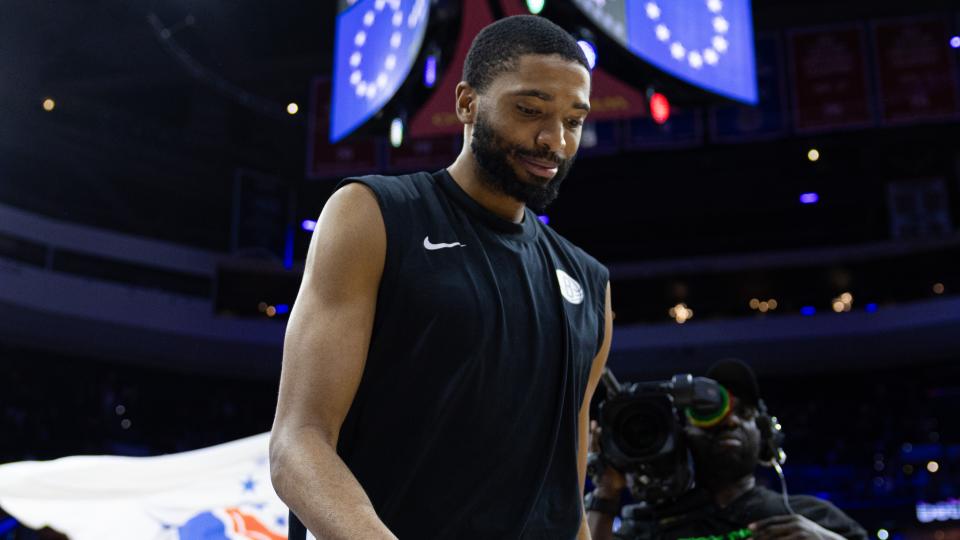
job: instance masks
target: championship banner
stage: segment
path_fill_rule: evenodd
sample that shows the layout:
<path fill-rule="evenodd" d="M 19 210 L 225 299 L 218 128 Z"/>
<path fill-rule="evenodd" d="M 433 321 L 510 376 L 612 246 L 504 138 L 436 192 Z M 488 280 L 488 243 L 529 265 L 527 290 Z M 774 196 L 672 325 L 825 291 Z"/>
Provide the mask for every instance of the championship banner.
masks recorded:
<path fill-rule="evenodd" d="M 346 142 L 342 141 L 335 144 L 329 143 L 329 133 L 331 98 L 331 84 L 329 79 L 317 77 L 312 81 L 311 94 L 310 119 L 307 136 L 308 145 L 307 150 L 306 179 L 336 179 L 354 174 L 368 173 L 378 168 L 379 161 L 377 141 L 373 139 L 359 140 Z"/>
<path fill-rule="evenodd" d="M 758 89 L 758 102 L 757 106 L 735 105 L 724 105 L 711 108 L 710 129 L 712 141 L 724 143 L 774 139 L 785 135 L 787 131 L 785 76 L 780 40 L 775 36 L 763 36 L 756 39 L 756 58 Z"/>
<path fill-rule="evenodd" d="M 865 60 L 864 32 L 860 24 L 825 28 L 797 30 L 789 33 L 789 44 L 794 100 L 794 122 L 796 130 L 801 133 L 836 129 L 865 127 L 874 124 Z"/>
<path fill-rule="evenodd" d="M 960 113 L 960 101 L 954 50 L 948 46 L 950 35 L 948 21 L 939 17 L 916 18 L 876 21 L 871 25 L 875 47 L 878 87 L 882 120 L 888 124 L 899 124 L 925 120 L 944 121 L 956 119 Z"/>
<path fill-rule="evenodd" d="M 0 507 L 26 526 L 37 529 L 47 526 L 65 534 L 72 540 L 286 540 L 288 511 L 271 486 L 268 459 L 269 432 L 248 438 L 194 451 L 155 457 L 77 456 L 45 462 L 23 462 L 0 465 Z"/>

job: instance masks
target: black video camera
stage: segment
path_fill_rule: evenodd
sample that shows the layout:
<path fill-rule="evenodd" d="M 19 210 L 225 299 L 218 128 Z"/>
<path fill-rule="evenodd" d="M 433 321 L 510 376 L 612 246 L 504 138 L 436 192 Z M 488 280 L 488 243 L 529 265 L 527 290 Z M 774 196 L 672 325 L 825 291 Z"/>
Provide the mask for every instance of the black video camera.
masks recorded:
<path fill-rule="evenodd" d="M 729 396 L 724 388 L 714 380 L 685 374 L 676 375 L 669 381 L 635 383 L 621 386 L 609 371 L 605 369 L 603 378 L 607 391 L 607 399 L 600 404 L 599 414 L 601 455 L 592 454 L 587 471 L 594 479 L 607 464 L 624 473 L 632 473 L 636 480 L 629 485 L 634 498 L 652 505 L 673 501 L 693 487 L 694 475 L 693 460 L 687 446 L 683 430 L 688 418 L 707 422 L 721 418 L 730 410 Z"/>

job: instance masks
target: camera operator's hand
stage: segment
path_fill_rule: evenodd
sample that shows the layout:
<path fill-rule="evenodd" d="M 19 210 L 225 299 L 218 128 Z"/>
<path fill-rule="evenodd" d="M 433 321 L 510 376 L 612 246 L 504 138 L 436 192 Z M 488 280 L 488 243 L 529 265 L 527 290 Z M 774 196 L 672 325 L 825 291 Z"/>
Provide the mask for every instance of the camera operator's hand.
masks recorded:
<path fill-rule="evenodd" d="M 770 517 L 750 524 L 748 528 L 752 531 L 754 539 L 759 540 L 789 539 L 794 540 L 845 540 L 842 536 L 825 528 L 813 521 L 801 515 L 794 514 L 792 515 L 783 515 Z"/>
<path fill-rule="evenodd" d="M 598 477 L 592 479 L 596 486 L 596 491 L 597 496 L 607 499 L 619 500 L 621 492 L 626 485 L 625 475 L 612 466 L 606 466 Z M 600 436 L 602 429 L 595 420 L 591 420 L 590 424 L 589 443 L 589 451 L 592 453 L 600 453 Z"/>

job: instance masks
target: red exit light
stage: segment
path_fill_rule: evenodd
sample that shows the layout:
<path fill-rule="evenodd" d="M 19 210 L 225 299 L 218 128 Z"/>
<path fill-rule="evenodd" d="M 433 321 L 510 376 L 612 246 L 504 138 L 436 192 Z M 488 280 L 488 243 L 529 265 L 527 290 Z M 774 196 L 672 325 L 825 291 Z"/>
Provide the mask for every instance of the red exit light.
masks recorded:
<path fill-rule="evenodd" d="M 661 125 L 668 121 L 670 114 L 670 104 L 667 98 L 661 93 L 657 92 L 652 94 L 649 101 L 650 112 L 653 119 L 657 124 Z"/>

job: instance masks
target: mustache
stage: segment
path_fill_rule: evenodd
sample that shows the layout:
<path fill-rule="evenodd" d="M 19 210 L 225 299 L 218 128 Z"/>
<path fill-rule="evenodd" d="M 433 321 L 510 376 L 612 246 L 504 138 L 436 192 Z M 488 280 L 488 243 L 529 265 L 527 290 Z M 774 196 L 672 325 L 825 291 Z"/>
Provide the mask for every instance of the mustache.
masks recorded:
<path fill-rule="evenodd" d="M 545 149 L 541 151 L 536 151 L 527 149 L 520 147 L 514 147 L 512 153 L 516 156 L 548 161 L 560 166 L 564 165 L 568 160 L 558 156 L 549 150 Z"/>

